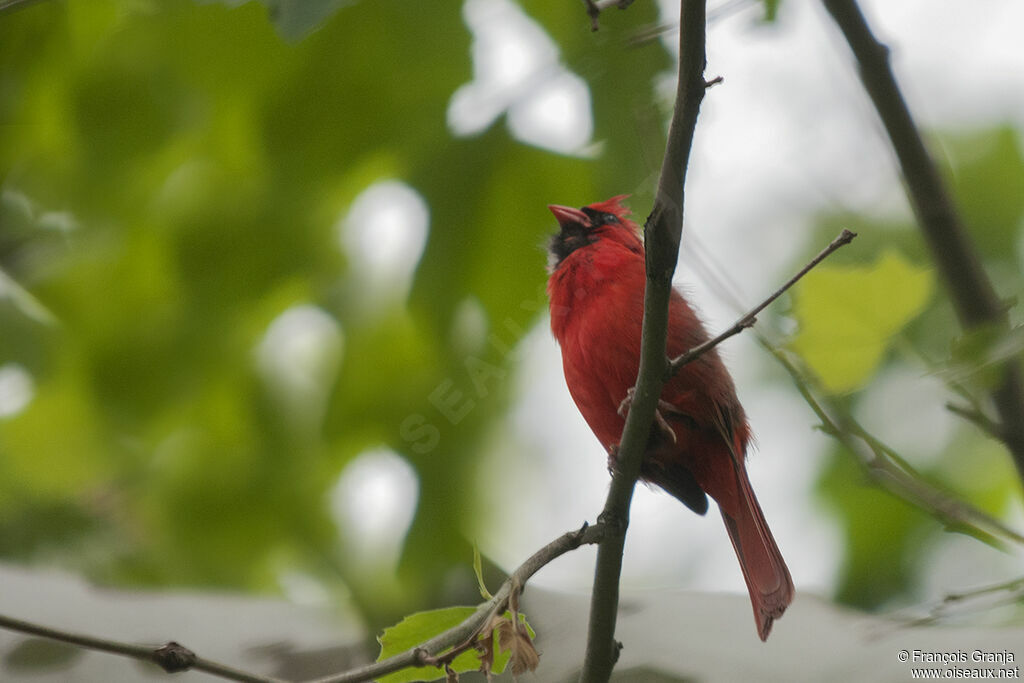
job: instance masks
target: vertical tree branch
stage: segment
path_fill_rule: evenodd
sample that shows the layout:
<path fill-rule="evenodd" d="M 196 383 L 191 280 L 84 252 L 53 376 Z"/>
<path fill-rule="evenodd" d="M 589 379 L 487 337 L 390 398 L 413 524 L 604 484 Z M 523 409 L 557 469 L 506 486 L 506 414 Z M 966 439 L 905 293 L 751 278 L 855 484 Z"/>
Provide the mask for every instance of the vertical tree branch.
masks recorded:
<path fill-rule="evenodd" d="M 1004 333 L 1008 330 L 1005 304 L 1000 301 L 979 259 L 967 230 L 913 119 L 891 69 L 888 48 L 875 38 L 855 0 L 822 0 L 825 6 L 846 39 L 858 64 L 861 79 L 883 123 L 899 161 L 908 196 L 926 241 L 949 292 L 961 324 L 967 330 L 989 327 Z M 1001 423 L 1000 436 L 1011 452 L 1020 476 L 1024 482 L 1024 378 L 1019 358 L 1006 361 L 1001 383 L 991 395 Z"/>
<path fill-rule="evenodd" d="M 600 520 L 607 525 L 607 534 L 599 545 L 591 604 L 586 653 L 580 680 L 586 683 L 608 681 L 617 658 L 619 645 L 614 641 L 623 550 L 631 500 L 657 404 L 667 372 L 666 344 L 669 300 L 681 237 L 684 199 L 684 183 L 696 121 L 706 85 L 704 80 L 706 7 L 705 0 L 681 0 L 679 72 L 676 99 L 654 206 L 645 224 L 646 282 L 640 363 L 635 393 L 624 429 L 617 460 L 617 468 Z"/>

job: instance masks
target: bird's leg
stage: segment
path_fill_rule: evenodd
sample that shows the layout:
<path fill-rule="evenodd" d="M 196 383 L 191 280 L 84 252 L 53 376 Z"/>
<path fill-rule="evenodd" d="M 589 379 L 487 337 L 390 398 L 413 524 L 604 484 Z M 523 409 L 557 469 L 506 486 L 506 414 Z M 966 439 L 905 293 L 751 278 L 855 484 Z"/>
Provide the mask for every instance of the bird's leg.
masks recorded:
<path fill-rule="evenodd" d="M 666 420 L 662 411 L 670 413 L 677 411 L 671 404 L 659 398 L 658 407 L 655 412 L 655 420 L 662 432 L 669 438 L 672 443 L 676 443 L 677 439 L 674 431 Z M 627 394 L 620 404 L 617 412 L 621 417 L 626 418 L 629 412 L 630 408 L 635 396 L 635 387 L 629 387 Z"/>

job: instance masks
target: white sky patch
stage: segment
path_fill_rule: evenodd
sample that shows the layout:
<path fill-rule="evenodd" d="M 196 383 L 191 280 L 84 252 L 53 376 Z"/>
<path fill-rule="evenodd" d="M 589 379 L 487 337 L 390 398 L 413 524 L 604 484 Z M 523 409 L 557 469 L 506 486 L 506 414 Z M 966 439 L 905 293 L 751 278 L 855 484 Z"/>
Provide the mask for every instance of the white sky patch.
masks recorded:
<path fill-rule="evenodd" d="M 299 305 L 288 309 L 272 321 L 256 350 L 256 362 L 261 375 L 282 408 L 296 426 L 303 430 L 318 429 L 326 410 L 327 401 L 340 364 L 344 339 L 342 329 L 337 320 L 323 310 L 311 305 Z"/>
<path fill-rule="evenodd" d="M 365 569 L 382 569 L 393 570 L 398 561 L 403 542 L 417 507 L 419 488 L 418 478 L 413 468 L 401 455 L 386 447 L 364 451 L 345 467 L 332 490 L 330 500 L 332 514 L 345 536 L 347 552 L 356 564 Z"/>
<path fill-rule="evenodd" d="M 925 369 L 900 366 L 885 369 L 875 377 L 858 398 L 855 415 L 869 432 L 916 466 L 931 467 L 942 456 L 944 448 L 961 422 L 946 407 L 946 402 L 955 402 L 958 398 L 937 376 L 925 374 Z M 898 406 L 899 420 L 892 419 L 893 410 Z"/>
<path fill-rule="evenodd" d="M 518 139 L 544 148 L 567 153 L 579 150 L 589 142 L 592 132 L 589 89 L 580 78 L 565 70 L 542 81 L 530 96 L 513 105 L 509 110 L 508 125 L 514 136 Z"/>
<path fill-rule="evenodd" d="M 464 18 L 473 35 L 472 50 L 474 79 L 456 90 L 449 103 L 448 124 L 454 135 L 463 136 L 478 134 L 489 127 L 501 115 L 507 112 L 509 128 L 514 137 L 523 142 L 564 154 L 579 153 L 590 141 L 593 131 L 589 89 L 586 83 L 559 63 L 557 47 L 541 26 L 525 14 L 519 6 L 507 0 L 467 0 L 464 5 Z"/>
<path fill-rule="evenodd" d="M 414 273 L 426 243 L 429 225 L 429 208 L 422 196 L 408 185 L 396 180 L 385 180 L 373 184 L 359 194 L 339 224 L 339 234 L 342 246 L 349 255 L 352 275 L 366 293 L 364 303 L 371 308 L 383 299 L 403 300 L 407 297 Z"/>
<path fill-rule="evenodd" d="M 288 599 L 295 604 L 317 607 L 330 607 L 332 595 L 325 585 L 315 577 L 305 573 L 293 571 L 288 571 L 280 574 L 278 578 L 278 582 Z"/>
<path fill-rule="evenodd" d="M 8 363 L 0 367 L 0 419 L 15 417 L 27 407 L 35 395 L 35 384 L 32 375 L 21 365 L 14 363 Z"/>

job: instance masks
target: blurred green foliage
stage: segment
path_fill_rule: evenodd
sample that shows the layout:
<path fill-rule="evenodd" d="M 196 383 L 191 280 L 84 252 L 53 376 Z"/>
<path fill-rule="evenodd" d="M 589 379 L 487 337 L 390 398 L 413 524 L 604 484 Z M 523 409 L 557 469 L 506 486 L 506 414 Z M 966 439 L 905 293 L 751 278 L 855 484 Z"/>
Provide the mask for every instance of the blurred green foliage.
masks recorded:
<path fill-rule="evenodd" d="M 509 351 L 545 308 L 543 242 L 551 223 L 545 203 L 579 203 L 635 189 L 637 207 L 650 204 L 643 192 L 660 163 L 664 116 L 651 85 L 672 63 L 658 40 L 631 45 L 626 31 L 592 33 L 579 3 L 523 0 L 522 9 L 548 32 L 566 65 L 589 85 L 599 160 L 559 155 L 515 141 L 500 121 L 471 138 L 453 137 L 445 122 L 450 95 L 472 79 L 471 40 L 459 2 L 410 3 L 405 0 L 154 3 L 136 0 L 45 1 L 0 16 L 0 363 L 21 366 L 33 380 L 33 398 L 24 410 L 0 420 L 0 557 L 73 566 L 96 580 L 126 584 L 222 586 L 257 591 L 279 591 L 281 575 L 297 571 L 356 601 L 373 629 L 417 608 L 477 601 L 466 531 L 477 499 L 475 462 L 491 428 L 508 406 Z M 855 247 L 835 255 L 830 294 L 851 286 L 902 306 L 884 326 L 834 318 L 836 306 L 813 306 L 798 293 L 799 351 L 855 407 L 876 375 L 897 366 L 942 373 L 957 330 L 940 284 L 927 277 L 928 256 L 913 227 L 847 215 L 820 217 L 819 231 L 830 239 L 841 225 L 861 233 Z M 847 535 L 840 599 L 872 607 L 911 589 L 926 541 L 940 530 L 924 515 L 859 481 L 847 453 L 833 452 L 819 489 Z M 969 223 L 1003 296 L 1021 294 L 1017 255 L 1024 202 L 1024 165 L 1016 132 L 1004 129 L 972 136 L 943 136 L 952 160 L 949 171 Z M 368 571 L 331 515 L 331 490 L 346 465 L 363 452 L 382 445 L 405 457 L 419 480 L 417 507 L 398 570 Z M 363 189 L 393 178 L 420 192 L 429 208 L 429 232 L 408 299 L 375 299 L 340 237 L 342 219 Z M 296 306 L 314 306 L 338 326 L 337 361 L 312 365 L 328 391 L 322 409 L 300 419 L 260 366 L 259 349 L 273 323 Z M 963 425 L 928 474 L 996 515 L 1020 489 L 1000 448 Z M 836 329 L 870 335 L 854 372 L 834 366 L 836 338 L 810 331 Z M 607 12 L 602 25 L 655 22 L 654 3 L 635 3 L 627 13 Z M 960 346 L 959 367 L 970 369 L 1001 340 Z M 772 21 L 779 3 L 765 0 L 765 18 Z"/>
<path fill-rule="evenodd" d="M 371 624 L 383 623 L 416 608 L 476 595 L 468 564 L 472 550 L 461 534 L 475 499 L 474 463 L 485 431 L 506 405 L 508 351 L 543 310 L 545 203 L 609 196 L 640 184 L 653 170 L 640 150 L 662 148 L 660 125 L 642 146 L 615 125 L 634 116 L 635 102 L 649 101 L 652 78 L 672 62 L 659 44 L 632 50 L 612 34 L 592 37 L 581 8 L 567 3 L 525 2 L 524 9 L 549 30 L 573 68 L 590 81 L 596 132 L 615 165 L 553 154 L 513 140 L 500 121 L 474 138 L 453 138 L 445 113 L 453 91 L 472 79 L 470 38 L 459 1 L 412 5 L 402 0 L 355 3 L 236 2 L 154 3 L 125 0 L 42 2 L 0 17 L 0 267 L 10 282 L 0 300 L 0 363 L 17 363 L 31 376 L 35 392 L 26 410 L 0 422 L 0 556 L 73 565 L 97 580 L 160 585 L 193 584 L 277 591 L 280 573 L 299 570 L 357 599 Z M 360 571 L 330 513 L 330 489 L 347 463 L 366 449 L 383 445 L 406 457 L 419 477 L 418 505 L 396 582 Z M 401 180 L 423 195 L 430 211 L 429 235 L 408 302 L 392 299 L 367 312 L 368 293 L 339 237 L 340 221 L 359 192 L 386 178 Z M 337 322 L 344 344 L 321 419 L 295 421 L 258 367 L 257 350 L 272 322 L 291 307 L 314 304 Z M 473 406 L 455 425 L 437 405 Z M 655 8 L 643 2 L 631 11 L 631 21 L 652 21 Z M 479 333 L 466 335 L 466 309 L 483 321 Z"/>
<path fill-rule="evenodd" d="M 948 400 L 983 412 L 988 410 L 987 394 L 1000 377 L 1000 362 L 1020 355 L 1023 347 L 1019 326 L 999 335 L 989 328 L 962 334 L 945 291 L 949 284 L 934 280 L 930 257 L 916 226 L 861 215 L 833 214 L 819 218 L 818 240 L 828 240 L 843 226 L 859 233 L 853 248 L 841 250 L 797 285 L 792 312 L 799 326 L 790 346 L 801 355 L 815 380 L 837 396 L 851 416 L 879 397 L 871 392 L 874 380 L 887 371 L 907 371 L 924 381 L 933 376 L 945 382 Z M 819 495 L 842 526 L 845 550 L 836 596 L 839 601 L 870 609 L 919 597 L 917 579 L 927 570 L 928 552 L 947 530 L 984 538 L 988 535 L 968 528 L 945 528 L 919 509 L 877 488 L 851 454 L 838 447 L 833 450 L 819 481 Z M 946 176 L 976 246 L 999 293 L 1008 303 L 1009 318 L 1015 326 L 1021 323 L 1020 297 L 1024 290 L 1017 249 L 1024 224 L 1024 166 L 1019 135 L 1013 128 L 1002 127 L 987 131 L 936 134 L 946 152 Z M 905 453 L 929 484 L 1001 520 L 1020 501 L 1021 483 L 1005 448 L 971 423 L 959 421 L 939 453 Z M 894 404 L 885 407 L 897 422 L 905 406 Z M 886 425 L 863 424 L 869 432 Z"/>
<path fill-rule="evenodd" d="M 848 453 L 834 452 L 829 454 L 829 463 L 820 480 L 821 495 L 839 515 L 844 535 L 846 557 L 841 570 L 836 598 L 841 602 L 871 609 L 883 606 L 894 597 L 912 592 L 917 570 L 916 564 L 929 532 L 934 526 L 926 515 L 909 504 L 868 483 L 854 459 Z"/>

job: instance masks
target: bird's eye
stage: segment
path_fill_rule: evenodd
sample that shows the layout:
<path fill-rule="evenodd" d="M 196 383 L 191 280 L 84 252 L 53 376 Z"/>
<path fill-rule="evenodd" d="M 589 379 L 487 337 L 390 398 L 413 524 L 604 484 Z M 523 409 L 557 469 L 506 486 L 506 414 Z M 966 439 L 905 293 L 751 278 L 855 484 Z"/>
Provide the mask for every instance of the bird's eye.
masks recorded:
<path fill-rule="evenodd" d="M 581 210 L 591 219 L 591 223 L 595 227 L 602 225 L 619 223 L 619 219 L 616 215 L 609 213 L 597 211 L 589 207 L 583 207 Z"/>

